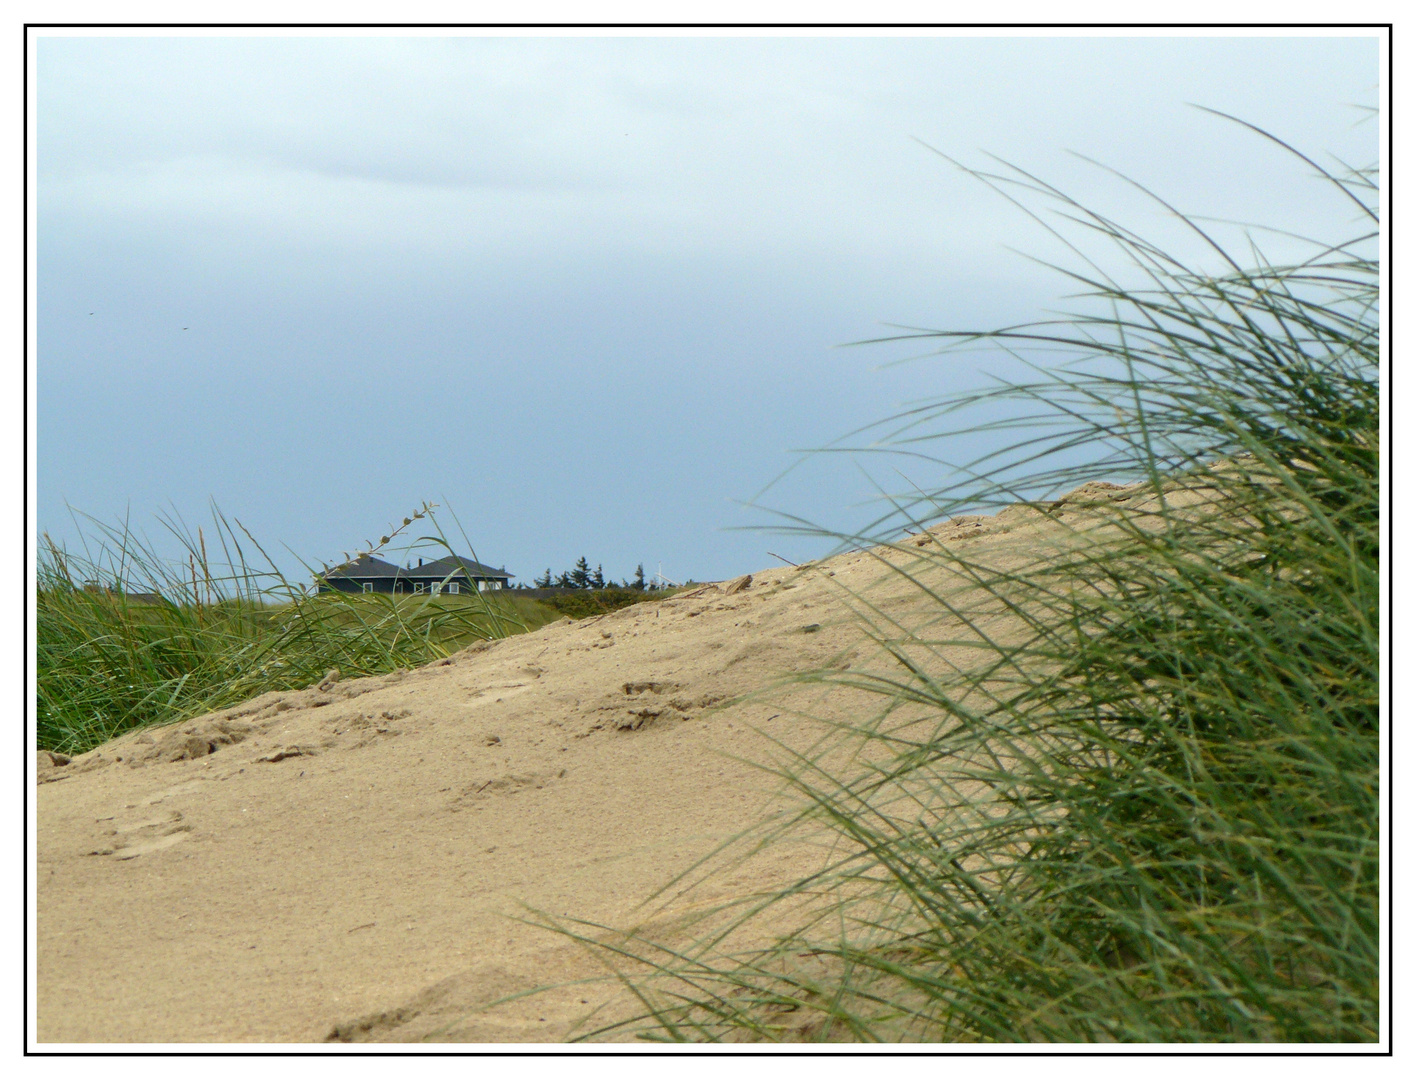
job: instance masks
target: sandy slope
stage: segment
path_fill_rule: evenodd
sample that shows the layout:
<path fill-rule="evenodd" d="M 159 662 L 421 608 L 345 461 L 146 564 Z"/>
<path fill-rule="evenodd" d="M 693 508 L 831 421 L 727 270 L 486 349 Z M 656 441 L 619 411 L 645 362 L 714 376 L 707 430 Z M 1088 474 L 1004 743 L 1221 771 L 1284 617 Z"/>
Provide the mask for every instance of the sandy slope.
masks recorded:
<path fill-rule="evenodd" d="M 873 706 L 846 693 L 799 685 L 766 689 L 783 673 L 871 661 L 875 650 L 840 602 L 842 588 L 869 591 L 883 609 L 902 619 L 919 606 L 914 591 L 886 584 L 877 552 L 849 554 L 809 568 L 768 570 L 731 595 L 716 587 L 472 649 L 423 670 L 275 694 L 182 725 L 125 736 L 58 768 L 41 752 L 38 793 L 38 1012 L 40 1041 L 298 1041 L 344 1039 L 560 1040 L 628 1007 L 611 985 L 577 985 L 481 1011 L 477 1007 L 534 986 L 587 978 L 604 970 L 568 940 L 507 917 L 521 905 L 619 926 L 668 915 L 639 903 L 720 843 L 771 812 L 772 777 L 744 762 L 767 759 L 770 738 L 802 747 L 820 735 L 814 720 Z M 771 852 L 714 879 L 691 903 L 744 894 L 817 866 L 821 850 L 802 844 Z M 940 540 L 998 554 L 1028 550 L 1044 527 L 1030 510 L 935 529 Z"/>

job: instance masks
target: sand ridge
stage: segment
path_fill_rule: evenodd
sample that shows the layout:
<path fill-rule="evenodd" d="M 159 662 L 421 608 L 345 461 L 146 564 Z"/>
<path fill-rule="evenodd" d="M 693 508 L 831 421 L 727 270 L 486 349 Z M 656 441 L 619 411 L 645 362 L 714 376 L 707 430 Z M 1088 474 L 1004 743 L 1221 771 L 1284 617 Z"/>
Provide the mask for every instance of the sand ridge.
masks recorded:
<path fill-rule="evenodd" d="M 68 763 L 41 752 L 38 770 L 38 1017 L 41 1042 L 301 1042 L 342 1039 L 558 1042 L 625 1010 L 611 986 L 574 982 L 604 973 L 579 945 L 515 918 L 527 909 L 619 926 L 671 915 L 640 906 L 647 896 L 777 807 L 774 778 L 750 763 L 820 737 L 818 721 L 870 706 L 847 691 L 779 681 L 782 676 L 873 659 L 873 645 L 841 600 L 866 589 L 893 618 L 919 607 L 918 591 L 883 573 L 882 548 L 803 567 L 768 569 L 729 591 L 720 585 L 472 648 L 420 670 L 347 681 L 332 674 L 310 689 L 275 693 L 182 724 L 128 734 Z M 1023 550 L 1051 523 L 1035 510 L 1020 507 L 995 517 L 956 519 L 907 543 Z M 693 901 L 750 893 L 817 868 L 823 851 L 808 844 L 776 848 L 712 881 Z M 575 983 L 486 1011 L 480 1007 L 536 986 Z"/>

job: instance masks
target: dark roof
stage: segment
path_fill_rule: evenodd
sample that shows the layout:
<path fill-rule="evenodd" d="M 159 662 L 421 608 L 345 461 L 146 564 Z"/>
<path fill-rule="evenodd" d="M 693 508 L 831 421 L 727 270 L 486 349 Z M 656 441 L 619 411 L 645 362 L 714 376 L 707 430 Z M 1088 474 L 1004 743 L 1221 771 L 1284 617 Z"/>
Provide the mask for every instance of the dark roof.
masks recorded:
<path fill-rule="evenodd" d="M 399 567 L 369 555 L 365 555 L 330 571 L 327 578 L 390 578 L 401 575 L 406 576 L 407 572 Z"/>
<path fill-rule="evenodd" d="M 405 577 L 444 579 L 450 575 L 463 574 L 470 578 L 484 578 L 509 579 L 512 575 L 502 569 L 493 568 L 472 560 L 453 555 L 449 555 L 441 559 L 403 570 L 401 574 Z"/>

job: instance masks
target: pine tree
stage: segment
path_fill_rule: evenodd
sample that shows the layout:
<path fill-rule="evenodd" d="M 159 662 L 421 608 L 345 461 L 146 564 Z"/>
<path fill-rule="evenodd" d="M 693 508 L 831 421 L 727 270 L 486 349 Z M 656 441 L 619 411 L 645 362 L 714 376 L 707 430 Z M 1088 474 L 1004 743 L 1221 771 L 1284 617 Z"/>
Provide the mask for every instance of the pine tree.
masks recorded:
<path fill-rule="evenodd" d="M 606 585 L 601 565 L 597 564 L 596 570 L 591 578 L 591 587 L 595 589 L 604 589 Z"/>
<path fill-rule="evenodd" d="M 591 587 L 591 577 L 587 559 L 582 555 L 568 575 L 573 588 L 586 589 Z"/>
<path fill-rule="evenodd" d="M 552 571 L 548 566 L 543 576 L 534 579 L 534 585 L 538 588 L 547 588 L 551 587 L 552 579 Z"/>
<path fill-rule="evenodd" d="M 642 592 L 646 587 L 646 583 L 644 569 L 642 563 L 637 565 L 636 572 L 633 582 L 627 583 L 628 587 Z"/>

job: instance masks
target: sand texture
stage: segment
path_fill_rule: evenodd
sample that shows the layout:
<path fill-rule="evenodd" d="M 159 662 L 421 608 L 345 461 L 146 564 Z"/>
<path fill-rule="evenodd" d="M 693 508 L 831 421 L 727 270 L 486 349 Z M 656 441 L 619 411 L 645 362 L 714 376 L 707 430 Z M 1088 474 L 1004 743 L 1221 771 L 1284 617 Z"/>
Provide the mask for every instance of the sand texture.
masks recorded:
<path fill-rule="evenodd" d="M 613 984 L 586 983 L 482 1008 L 527 989 L 600 975 L 605 970 L 580 945 L 514 918 L 526 908 L 618 926 L 672 921 L 677 910 L 769 887 L 819 866 L 824 851 L 808 842 L 780 847 L 727 870 L 688 897 L 641 902 L 726 840 L 774 812 L 776 778 L 751 764 L 820 738 L 821 722 L 879 705 L 863 693 L 777 680 L 785 674 L 882 662 L 848 606 L 849 592 L 864 594 L 890 619 L 934 618 L 913 589 L 885 571 L 880 548 L 800 568 L 778 567 L 739 581 L 473 648 L 424 669 L 264 695 L 246 704 L 167 728 L 130 733 L 64 765 L 38 755 L 38 1031 L 41 1042 L 561 1041 L 631 1007 Z M 941 543 L 1004 561 L 1022 559 L 1055 524 L 1021 506 L 992 518 L 958 519 L 911 543 Z"/>

